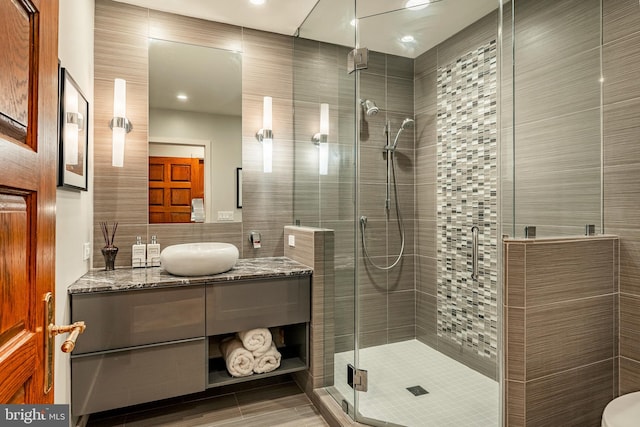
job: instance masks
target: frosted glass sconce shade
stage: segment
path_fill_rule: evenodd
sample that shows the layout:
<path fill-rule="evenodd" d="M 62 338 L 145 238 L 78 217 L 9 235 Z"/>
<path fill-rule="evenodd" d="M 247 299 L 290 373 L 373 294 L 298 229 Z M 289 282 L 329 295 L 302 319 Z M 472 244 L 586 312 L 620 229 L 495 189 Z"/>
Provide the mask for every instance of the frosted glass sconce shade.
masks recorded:
<path fill-rule="evenodd" d="M 132 125 L 126 117 L 126 81 L 122 79 L 115 79 L 114 84 L 114 109 L 113 107 L 114 116 L 110 123 L 110 127 L 112 130 L 112 166 L 117 167 L 123 167 L 124 161 L 125 135 L 132 130 Z"/>
<path fill-rule="evenodd" d="M 272 126 L 273 122 L 272 113 L 272 97 L 264 97 L 263 102 L 263 126 L 256 134 L 256 138 L 262 143 L 263 153 L 263 173 L 272 173 L 273 151 L 273 137 Z"/>
<path fill-rule="evenodd" d="M 316 133 L 312 138 L 313 142 L 319 147 L 319 175 L 328 175 L 328 153 L 329 155 L 328 146 L 329 124 L 329 104 L 323 102 L 320 106 L 320 132 Z"/>

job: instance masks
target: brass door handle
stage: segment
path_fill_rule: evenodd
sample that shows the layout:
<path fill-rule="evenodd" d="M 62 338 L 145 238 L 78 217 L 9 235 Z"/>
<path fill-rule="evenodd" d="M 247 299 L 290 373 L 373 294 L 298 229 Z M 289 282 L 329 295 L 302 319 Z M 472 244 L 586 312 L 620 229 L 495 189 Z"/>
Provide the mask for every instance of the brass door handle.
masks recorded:
<path fill-rule="evenodd" d="M 54 312 L 54 298 L 52 292 L 47 292 L 44 296 L 43 300 L 45 307 L 44 326 L 48 332 L 45 341 L 45 356 L 44 367 L 45 371 L 44 382 L 44 393 L 47 394 L 52 390 L 54 379 L 53 373 L 54 351 L 54 337 L 61 333 L 71 332 L 69 336 L 61 346 L 61 350 L 66 353 L 70 353 L 74 349 L 76 340 L 79 334 L 85 330 L 86 326 L 84 321 L 80 321 L 76 322 L 71 325 L 59 326 L 53 324 L 55 315 Z"/>
<path fill-rule="evenodd" d="M 86 328 L 85 321 L 78 321 L 70 325 L 61 326 L 49 324 L 48 329 L 50 338 L 59 334 L 66 333 L 71 333 L 61 346 L 61 350 L 66 353 L 69 353 L 73 351 L 78 335 L 82 333 Z"/>

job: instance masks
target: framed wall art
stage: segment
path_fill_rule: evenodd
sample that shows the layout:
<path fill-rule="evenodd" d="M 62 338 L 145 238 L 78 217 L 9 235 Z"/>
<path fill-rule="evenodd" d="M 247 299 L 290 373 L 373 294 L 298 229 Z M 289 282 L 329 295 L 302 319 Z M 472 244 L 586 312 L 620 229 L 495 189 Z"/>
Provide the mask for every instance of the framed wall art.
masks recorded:
<path fill-rule="evenodd" d="M 60 68 L 59 121 L 58 179 L 58 187 L 86 191 L 88 186 L 88 122 L 89 104 L 79 87 L 65 68 Z"/>

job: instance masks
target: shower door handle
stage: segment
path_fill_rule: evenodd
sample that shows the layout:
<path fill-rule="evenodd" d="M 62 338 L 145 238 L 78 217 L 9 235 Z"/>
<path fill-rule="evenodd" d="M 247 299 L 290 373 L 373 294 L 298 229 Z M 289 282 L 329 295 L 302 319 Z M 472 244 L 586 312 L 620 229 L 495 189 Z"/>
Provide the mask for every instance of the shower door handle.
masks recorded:
<path fill-rule="evenodd" d="M 479 275 L 478 270 L 478 235 L 479 229 L 476 225 L 471 228 L 472 240 L 472 272 L 471 277 L 473 280 L 477 280 Z"/>

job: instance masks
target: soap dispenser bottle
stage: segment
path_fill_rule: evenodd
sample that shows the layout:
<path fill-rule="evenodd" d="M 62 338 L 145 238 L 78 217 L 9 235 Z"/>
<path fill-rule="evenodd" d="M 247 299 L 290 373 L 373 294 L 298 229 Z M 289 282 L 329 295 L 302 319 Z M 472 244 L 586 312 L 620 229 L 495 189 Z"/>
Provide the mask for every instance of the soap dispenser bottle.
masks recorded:
<path fill-rule="evenodd" d="M 151 243 L 147 244 L 147 265 L 151 267 L 156 267 L 160 266 L 160 244 L 157 243 L 157 239 L 154 234 L 151 238 Z"/>
<path fill-rule="evenodd" d="M 142 240 L 140 236 L 136 236 L 136 243 L 132 247 L 132 268 L 146 267 L 146 245 L 142 243 Z"/>

